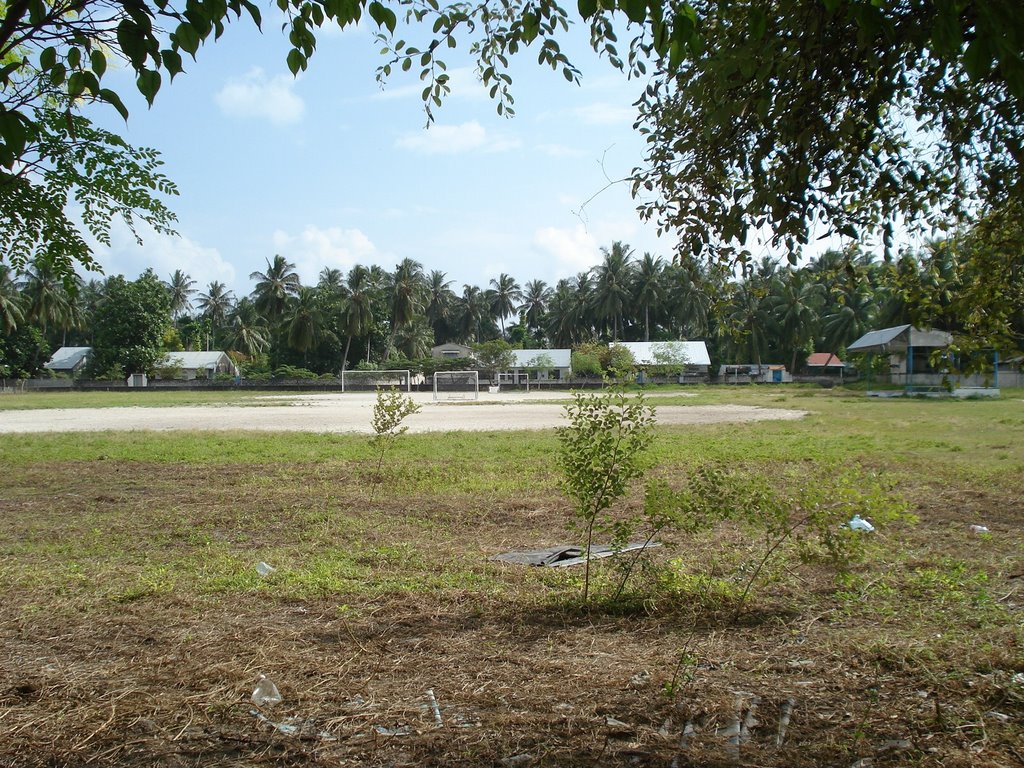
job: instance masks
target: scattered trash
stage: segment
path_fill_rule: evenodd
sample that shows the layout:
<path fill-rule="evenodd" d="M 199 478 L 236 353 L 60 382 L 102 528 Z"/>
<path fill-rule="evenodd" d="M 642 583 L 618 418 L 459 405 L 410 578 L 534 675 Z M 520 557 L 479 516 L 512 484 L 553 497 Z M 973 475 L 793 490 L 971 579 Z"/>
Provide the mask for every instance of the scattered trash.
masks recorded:
<path fill-rule="evenodd" d="M 750 705 L 742 722 L 739 738 L 740 743 L 747 743 L 750 739 L 750 731 L 757 727 L 759 724 L 755 717 L 755 713 L 760 702 L 760 698 L 755 696 Z"/>
<path fill-rule="evenodd" d="M 978 534 L 982 534 L 991 532 L 986 526 L 974 524 L 969 527 L 972 533 Z"/>
<path fill-rule="evenodd" d="M 266 578 L 276 571 L 274 567 L 265 562 L 261 561 L 256 566 L 256 570 L 258 574 L 262 577 Z"/>
<path fill-rule="evenodd" d="M 504 758 L 500 761 L 501 765 L 506 766 L 509 768 L 517 768 L 528 765 L 533 762 L 533 756 L 527 753 L 524 753 Z"/>
<path fill-rule="evenodd" d="M 608 730 L 608 736 L 611 738 L 630 738 L 635 735 L 636 731 L 633 727 L 622 721 L 610 716 L 606 716 L 605 723 Z"/>
<path fill-rule="evenodd" d="M 251 696 L 251 702 L 258 707 L 262 707 L 281 703 L 283 699 L 277 687 L 273 681 L 262 673 L 259 677 L 257 684 Z"/>
<path fill-rule="evenodd" d="M 850 768 L 872 768 L 873 764 L 873 759 L 869 757 L 865 758 L 862 758 L 856 761 L 852 764 Z"/>
<path fill-rule="evenodd" d="M 1011 679 L 1014 684 L 1020 685 L 1024 685 L 1024 672 L 1019 672 L 1014 674 Z"/>
<path fill-rule="evenodd" d="M 869 533 L 874 532 L 875 528 L 871 523 L 863 519 L 858 515 L 854 515 L 848 523 L 847 526 L 850 530 L 864 531 Z"/>
<path fill-rule="evenodd" d="M 781 746 L 784 740 L 786 731 L 788 727 L 795 704 L 795 699 L 789 697 L 783 704 L 781 710 L 778 731 L 776 741 L 776 746 Z"/>
<path fill-rule="evenodd" d="M 630 684 L 634 686 L 643 686 L 649 681 L 651 676 L 649 672 L 643 671 L 633 675 L 630 679 Z"/>
<path fill-rule="evenodd" d="M 888 741 L 876 748 L 876 752 L 880 753 L 889 752 L 897 752 L 911 749 L 914 745 L 908 740 L 902 739 Z"/>
<path fill-rule="evenodd" d="M 495 561 L 534 566 L 563 567 L 584 564 L 587 560 L 584 548 L 573 545 L 561 545 L 536 551 L 522 551 L 502 553 L 488 559 Z M 609 545 L 591 545 L 589 559 L 599 559 L 642 549 L 660 547 L 660 542 L 635 542 L 616 548 Z"/>
<path fill-rule="evenodd" d="M 1004 723 L 1009 721 L 1012 719 L 1009 715 L 999 712 L 993 710 L 985 713 L 985 717 L 997 720 Z"/>
<path fill-rule="evenodd" d="M 291 717 L 279 722 L 272 720 L 256 710 L 249 711 L 260 721 L 266 723 L 282 734 L 290 736 L 314 736 L 325 740 L 336 741 L 337 737 L 325 730 L 316 730 L 316 724 L 314 720 L 297 717 Z"/>
<path fill-rule="evenodd" d="M 435 696 L 433 689 L 427 689 L 426 693 L 428 702 L 434 718 L 436 727 L 440 728 L 444 726 L 439 705 Z"/>

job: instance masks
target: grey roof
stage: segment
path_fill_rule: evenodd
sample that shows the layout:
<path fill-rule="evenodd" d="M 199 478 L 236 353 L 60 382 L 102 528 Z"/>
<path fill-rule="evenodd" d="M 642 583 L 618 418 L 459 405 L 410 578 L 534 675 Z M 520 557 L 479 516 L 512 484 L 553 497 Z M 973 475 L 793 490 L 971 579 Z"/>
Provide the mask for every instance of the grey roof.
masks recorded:
<path fill-rule="evenodd" d="M 193 352 L 177 351 L 167 353 L 161 363 L 161 367 L 175 367 L 189 370 L 214 369 L 221 364 L 233 365 L 224 351 L 205 351 Z"/>
<path fill-rule="evenodd" d="M 615 346 L 620 346 L 629 350 L 638 365 L 663 365 L 669 362 L 683 361 L 686 365 L 710 366 L 710 360 L 705 341 L 670 341 L 668 342 L 615 342 Z"/>
<path fill-rule="evenodd" d="M 49 362 L 45 364 L 45 367 L 53 370 L 74 370 L 92 351 L 92 347 L 61 347 L 54 353 Z"/>
<path fill-rule="evenodd" d="M 938 330 L 923 330 L 917 329 L 908 324 L 869 332 L 847 347 L 847 352 L 888 351 L 904 351 L 908 346 L 920 348 L 936 348 L 948 346 L 952 341 L 952 335 L 946 332 Z"/>
<path fill-rule="evenodd" d="M 515 349 L 511 350 L 513 358 L 513 368 L 519 368 L 538 367 L 535 363 L 543 357 L 550 361 L 550 367 L 546 363 L 544 367 L 570 369 L 571 365 L 571 349 Z"/>

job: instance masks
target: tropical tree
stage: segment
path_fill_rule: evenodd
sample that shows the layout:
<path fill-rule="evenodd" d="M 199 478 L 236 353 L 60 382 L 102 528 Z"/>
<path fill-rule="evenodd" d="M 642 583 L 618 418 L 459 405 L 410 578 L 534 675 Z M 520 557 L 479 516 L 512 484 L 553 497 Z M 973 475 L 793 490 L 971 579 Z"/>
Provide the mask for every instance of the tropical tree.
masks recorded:
<path fill-rule="evenodd" d="M 69 321 L 71 299 L 63 278 L 54 267 L 53 263 L 43 257 L 37 257 L 30 263 L 21 286 L 25 301 L 25 307 L 27 319 L 39 326 L 45 334 L 48 330 L 63 328 Z"/>
<path fill-rule="evenodd" d="M 665 288 L 663 280 L 664 265 L 660 257 L 655 257 L 646 251 L 633 272 L 633 298 L 637 305 L 643 308 L 644 316 L 644 341 L 650 341 L 650 311 L 652 307 L 658 307 L 665 300 Z"/>
<path fill-rule="evenodd" d="M 301 284 L 294 264 L 279 255 L 275 255 L 273 261 L 267 258 L 267 268 L 263 272 L 255 271 L 250 274 L 250 279 L 257 281 L 252 293 L 256 308 L 268 321 L 273 326 L 278 324 L 284 315 L 289 299 L 298 295 Z"/>
<path fill-rule="evenodd" d="M 394 345 L 396 335 L 399 330 L 413 322 L 417 314 L 422 311 L 426 287 L 422 264 L 409 258 L 405 258 L 397 265 L 389 285 L 389 298 L 391 329 L 387 347 L 383 358 L 387 360 Z"/>
<path fill-rule="evenodd" d="M 773 283 L 774 289 L 765 301 L 767 310 L 779 333 L 780 346 L 791 351 L 790 371 L 795 372 L 798 354 L 815 335 L 817 330 L 818 310 L 822 297 L 821 287 L 808 278 L 802 271 L 790 269 L 782 272 Z"/>
<path fill-rule="evenodd" d="M 528 329 L 531 333 L 536 333 L 542 330 L 548 305 L 552 295 L 551 291 L 543 280 L 526 281 L 522 297 L 522 303 L 519 308 Z"/>
<path fill-rule="evenodd" d="M 300 287 L 298 294 L 288 303 L 285 324 L 289 346 L 303 355 L 304 365 L 308 359 L 308 352 L 323 336 L 327 330 L 318 292 L 314 288 Z"/>
<path fill-rule="evenodd" d="M 427 301 L 425 311 L 427 319 L 434 331 L 434 344 L 444 343 L 448 338 L 454 317 L 453 312 L 456 297 L 451 289 L 452 282 L 446 279 L 446 273 L 433 269 L 427 279 Z"/>
<path fill-rule="evenodd" d="M 212 346 L 217 346 L 218 331 L 225 325 L 226 319 L 234 304 L 234 298 L 232 292 L 228 290 L 224 284 L 218 281 L 214 281 L 209 284 L 207 291 L 199 294 L 196 304 L 202 315 L 208 319 L 210 324 L 212 339 L 208 335 L 206 346 L 208 352 Z"/>
<path fill-rule="evenodd" d="M 195 288 L 196 282 L 182 270 L 178 269 L 172 275 L 167 285 L 170 295 L 172 316 L 176 319 L 191 308 L 191 298 L 196 292 Z"/>
<path fill-rule="evenodd" d="M 594 270 L 594 285 L 593 304 L 596 318 L 606 327 L 611 324 L 611 340 L 618 340 L 624 311 L 631 298 L 631 286 L 633 280 L 631 258 L 633 249 L 620 241 L 613 241 L 611 248 L 602 248 L 603 260 Z"/>
<path fill-rule="evenodd" d="M 0 264 L 0 329 L 5 335 L 12 334 L 24 320 L 24 312 L 22 308 L 22 297 L 14 281 L 12 268 L 5 264 Z"/>
<path fill-rule="evenodd" d="M 238 301 L 230 315 L 227 333 L 227 349 L 238 351 L 253 357 L 264 353 L 269 346 L 269 330 L 263 317 L 257 310 L 253 301 L 247 296 Z"/>
<path fill-rule="evenodd" d="M 502 272 L 497 279 L 491 279 L 490 284 L 492 289 L 489 296 L 491 313 L 500 323 L 502 339 L 505 339 L 505 318 L 513 314 L 522 298 L 522 291 L 518 283 L 509 275 Z"/>
<path fill-rule="evenodd" d="M 348 368 L 348 357 L 353 337 L 368 337 L 374 324 L 374 306 L 377 287 L 372 272 L 365 267 L 357 265 L 350 270 L 346 279 L 346 295 L 342 311 L 341 325 L 346 335 L 346 343 L 343 354 L 342 367 Z"/>
<path fill-rule="evenodd" d="M 483 325 L 489 310 L 485 295 L 477 286 L 465 284 L 463 292 L 456 305 L 457 325 L 461 338 L 465 340 L 471 340 L 475 343 L 480 343 Z"/>
<path fill-rule="evenodd" d="M 165 334 L 172 324 L 169 295 L 166 287 L 151 270 L 147 270 L 137 280 L 129 282 L 122 276 L 111 277 L 106 282 L 103 301 L 99 304 L 93 321 L 95 337 L 93 354 L 89 363 L 89 371 L 92 376 L 106 375 L 118 369 L 125 374 L 151 372 L 163 356 L 162 342 Z"/>

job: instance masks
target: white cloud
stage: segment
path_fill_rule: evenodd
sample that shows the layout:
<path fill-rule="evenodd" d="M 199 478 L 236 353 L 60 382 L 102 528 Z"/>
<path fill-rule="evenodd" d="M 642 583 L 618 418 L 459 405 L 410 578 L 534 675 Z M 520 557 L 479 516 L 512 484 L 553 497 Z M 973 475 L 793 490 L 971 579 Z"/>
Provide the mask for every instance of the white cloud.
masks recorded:
<path fill-rule="evenodd" d="M 186 236 L 172 236 L 157 233 L 143 223 L 139 223 L 138 230 L 144 245 L 140 247 L 123 222 L 117 222 L 112 226 L 110 247 L 93 243 L 97 259 L 107 275 L 123 274 L 127 279 L 134 279 L 147 268 L 152 268 L 160 279 L 167 281 L 175 270 L 181 269 L 195 281 L 197 290 L 204 290 L 212 281 L 218 281 L 237 291 L 235 267 L 223 258 L 218 249 L 205 246 Z M 96 276 L 88 273 L 86 279 Z"/>
<path fill-rule="evenodd" d="M 295 124 L 301 120 L 305 111 L 304 101 L 292 91 L 296 81 L 288 75 L 279 75 L 269 79 L 261 68 L 254 68 L 242 77 L 230 79 L 216 95 L 215 99 L 223 114 L 233 117 L 265 119 L 277 125 Z"/>
<path fill-rule="evenodd" d="M 296 236 L 279 229 L 272 234 L 273 249 L 295 264 L 303 285 L 315 285 L 323 268 L 335 268 L 346 272 L 357 263 L 369 264 L 380 261 L 383 256 L 371 240 L 360 229 L 345 229 L 338 227 L 321 228 L 310 225 Z"/>
<path fill-rule="evenodd" d="M 486 129 L 477 121 L 471 121 L 458 125 L 435 125 L 422 131 L 406 133 L 399 137 L 396 142 L 397 147 L 418 153 L 430 155 L 445 154 L 457 154 L 474 151 L 493 153 L 508 151 L 521 146 L 521 142 L 513 137 L 489 135 Z"/>
<path fill-rule="evenodd" d="M 637 114 L 636 108 L 626 104 L 602 102 L 596 102 L 585 106 L 575 108 L 572 112 L 575 118 L 588 125 L 600 126 L 619 125 L 632 125 L 636 118 Z"/>
<path fill-rule="evenodd" d="M 448 84 L 451 90 L 450 94 L 444 98 L 480 101 L 489 100 L 487 91 L 481 83 L 474 67 L 457 67 L 447 71 L 449 78 Z M 422 92 L 425 86 L 424 82 L 420 81 L 392 87 L 386 80 L 385 87 L 372 95 L 372 99 L 381 101 L 421 99 Z"/>
<path fill-rule="evenodd" d="M 572 228 L 546 227 L 535 231 L 532 243 L 534 247 L 555 260 L 557 267 L 556 271 L 559 277 L 569 276 L 588 269 L 600 260 L 599 242 L 580 224 Z"/>

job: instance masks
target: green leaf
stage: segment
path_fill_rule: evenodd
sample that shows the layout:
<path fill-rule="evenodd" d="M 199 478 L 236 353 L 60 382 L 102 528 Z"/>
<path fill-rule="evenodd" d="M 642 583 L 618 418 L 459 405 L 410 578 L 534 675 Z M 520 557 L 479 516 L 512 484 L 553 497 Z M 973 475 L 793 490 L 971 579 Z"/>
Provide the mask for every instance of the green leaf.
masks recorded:
<path fill-rule="evenodd" d="M 42 51 L 39 57 L 39 65 L 42 70 L 48 70 L 52 68 L 56 62 L 56 56 L 57 52 L 55 47 L 49 47 Z"/>
<path fill-rule="evenodd" d="M 201 39 L 195 27 L 190 23 L 186 21 L 180 24 L 172 36 L 172 39 L 177 45 L 195 58 Z"/>
<path fill-rule="evenodd" d="M 540 28 L 540 19 L 534 12 L 528 12 L 523 14 L 522 21 L 522 39 L 524 43 L 529 44 L 538 36 Z"/>
<path fill-rule="evenodd" d="M 70 69 L 75 69 L 79 68 L 81 61 L 81 51 L 78 47 L 73 47 L 68 50 L 66 57 L 67 65 Z"/>
<path fill-rule="evenodd" d="M 372 1 L 367 8 L 372 19 L 377 22 L 378 26 L 385 27 L 393 34 L 396 28 L 397 22 L 397 18 L 394 12 L 376 0 Z"/>
<path fill-rule="evenodd" d="M 302 52 L 294 48 L 289 51 L 287 58 L 287 65 L 293 76 L 297 75 L 300 70 L 304 70 L 306 65 L 306 60 Z"/>
<path fill-rule="evenodd" d="M 122 51 L 129 59 L 135 69 L 142 69 L 147 55 L 145 37 L 136 23 L 129 19 L 122 19 L 117 28 L 117 34 L 118 44 Z"/>
<path fill-rule="evenodd" d="M 81 95 L 85 87 L 83 73 L 79 71 L 75 71 L 69 76 L 67 83 L 67 91 L 70 98 L 75 99 Z"/>
<path fill-rule="evenodd" d="M 137 86 L 140 92 L 146 99 L 150 107 L 161 85 L 161 76 L 158 71 L 147 69 L 140 70 L 137 80 Z"/>
<path fill-rule="evenodd" d="M 98 78 L 102 78 L 106 70 L 107 64 L 105 56 L 101 50 L 93 50 L 90 56 L 91 66 L 93 71 Z"/>
<path fill-rule="evenodd" d="M 124 120 L 128 120 L 129 113 L 118 94 L 110 89 L 101 89 L 98 95 L 101 100 L 111 105 L 117 110 Z"/>
<path fill-rule="evenodd" d="M 637 23 L 641 23 L 646 20 L 647 12 L 647 4 L 646 0 L 620 0 L 620 6 L 626 14 L 630 21 Z"/>
<path fill-rule="evenodd" d="M 164 67 L 168 72 L 172 80 L 175 75 L 183 71 L 182 58 L 175 50 L 166 49 L 160 52 Z"/>
<path fill-rule="evenodd" d="M 49 71 L 49 81 L 52 86 L 57 87 L 64 83 L 66 75 L 66 68 L 61 62 L 56 62 Z"/>
<path fill-rule="evenodd" d="M 588 19 L 594 15 L 597 11 L 597 0 L 578 0 L 578 11 L 583 19 Z"/>

